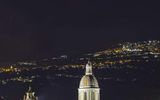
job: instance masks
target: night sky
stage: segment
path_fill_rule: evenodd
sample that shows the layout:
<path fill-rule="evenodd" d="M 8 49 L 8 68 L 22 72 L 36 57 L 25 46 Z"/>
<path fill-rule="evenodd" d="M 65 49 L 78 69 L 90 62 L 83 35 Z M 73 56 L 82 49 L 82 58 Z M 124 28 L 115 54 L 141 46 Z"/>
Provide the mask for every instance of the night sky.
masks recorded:
<path fill-rule="evenodd" d="M 160 8 L 158 0 L 157 1 L 149 0 L 1 0 L 0 3 L 0 63 L 30 59 L 38 59 L 48 57 L 52 57 L 57 55 L 66 54 L 78 54 L 86 52 L 99 50 L 104 49 L 120 42 L 127 41 L 136 41 L 151 40 L 155 39 L 159 40 L 160 32 Z"/>

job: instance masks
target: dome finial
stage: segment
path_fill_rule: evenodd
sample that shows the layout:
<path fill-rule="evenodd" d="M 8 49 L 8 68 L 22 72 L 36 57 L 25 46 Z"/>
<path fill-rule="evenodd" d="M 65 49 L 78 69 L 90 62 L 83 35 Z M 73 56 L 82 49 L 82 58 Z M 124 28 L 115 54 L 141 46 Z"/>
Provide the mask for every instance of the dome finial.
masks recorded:
<path fill-rule="evenodd" d="M 86 63 L 86 73 L 84 74 L 88 75 L 92 75 L 92 65 L 91 61 L 88 61 L 87 65 Z"/>
<path fill-rule="evenodd" d="M 30 86 L 29 85 L 28 92 L 32 92 L 32 87 Z"/>

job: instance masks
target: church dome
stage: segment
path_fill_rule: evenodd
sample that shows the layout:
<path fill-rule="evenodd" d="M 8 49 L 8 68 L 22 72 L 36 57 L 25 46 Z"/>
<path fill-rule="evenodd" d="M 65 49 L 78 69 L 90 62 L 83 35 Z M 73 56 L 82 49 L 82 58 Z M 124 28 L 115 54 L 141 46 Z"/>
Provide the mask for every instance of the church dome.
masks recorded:
<path fill-rule="evenodd" d="M 94 75 L 86 75 L 84 76 L 83 76 L 80 82 L 80 84 L 79 88 L 98 88 L 99 86 L 97 80 Z"/>
<path fill-rule="evenodd" d="M 87 62 L 89 63 L 86 65 L 86 70 L 85 74 L 81 79 L 80 83 L 79 88 L 98 88 L 99 87 L 98 82 L 95 76 L 93 75 L 92 70 L 92 66 L 91 62 Z"/>

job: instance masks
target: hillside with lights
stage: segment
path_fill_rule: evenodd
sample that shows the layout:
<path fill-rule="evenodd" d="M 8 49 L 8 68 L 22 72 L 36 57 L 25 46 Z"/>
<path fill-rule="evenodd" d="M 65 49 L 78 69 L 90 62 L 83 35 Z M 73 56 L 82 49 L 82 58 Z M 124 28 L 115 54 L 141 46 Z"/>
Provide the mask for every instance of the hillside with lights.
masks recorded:
<path fill-rule="evenodd" d="M 105 80 L 122 81 L 136 82 L 141 80 L 141 81 L 145 79 L 145 81 L 159 81 L 159 79 L 157 75 L 160 69 L 159 67 L 160 57 L 160 41 L 155 40 L 153 41 L 148 41 L 131 43 L 129 42 L 121 43 L 116 46 L 113 48 L 109 48 L 105 50 L 93 53 L 81 54 L 83 55 L 76 56 L 62 55 L 58 57 L 48 58 L 37 61 L 24 61 L 15 63 L 11 65 L 5 66 L 1 66 L 0 69 L 0 73 L 2 77 L 0 79 L 0 84 L 4 85 L 10 82 L 18 81 L 19 82 L 25 83 L 29 83 L 35 80 L 35 79 L 39 79 L 42 75 L 42 72 L 45 78 L 58 77 L 60 77 L 79 78 L 83 71 L 85 63 L 90 59 L 97 70 L 96 70 L 99 77 L 99 79 Z"/>

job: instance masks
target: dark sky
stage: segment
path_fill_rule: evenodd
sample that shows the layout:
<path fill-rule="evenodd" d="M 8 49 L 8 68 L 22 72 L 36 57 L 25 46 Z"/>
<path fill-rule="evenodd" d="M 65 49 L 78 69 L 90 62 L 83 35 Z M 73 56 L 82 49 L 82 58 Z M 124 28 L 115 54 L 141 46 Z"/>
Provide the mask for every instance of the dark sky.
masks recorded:
<path fill-rule="evenodd" d="M 93 51 L 106 48 L 110 46 L 119 42 L 126 41 L 140 41 L 152 39 L 156 39 L 159 40 L 160 28 L 160 8 L 158 0 L 157 1 L 149 0 L 1 0 L 0 3 L 0 62 L 7 62 L 24 59 L 51 57 L 55 55 L 63 54 L 67 53 L 72 54 L 76 54 L 84 52 Z"/>

